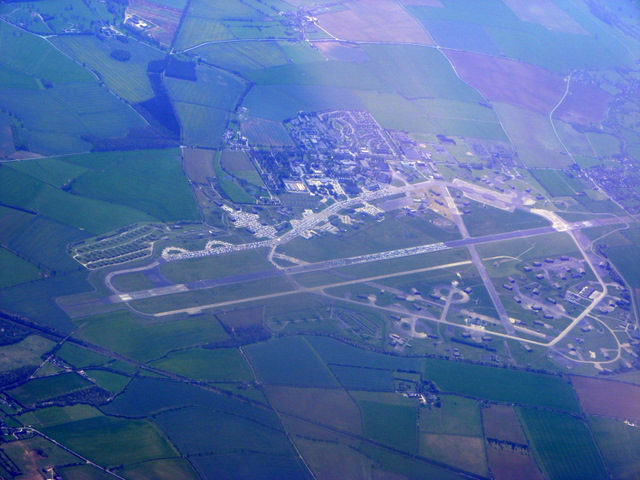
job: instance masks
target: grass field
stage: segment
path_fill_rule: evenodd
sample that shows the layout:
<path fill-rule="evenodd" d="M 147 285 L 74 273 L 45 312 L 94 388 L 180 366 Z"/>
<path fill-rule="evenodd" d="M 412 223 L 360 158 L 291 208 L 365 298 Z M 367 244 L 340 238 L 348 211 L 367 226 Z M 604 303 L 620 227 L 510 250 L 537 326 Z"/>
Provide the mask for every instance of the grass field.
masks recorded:
<path fill-rule="evenodd" d="M 134 176 L 126 177 L 113 165 L 111 181 L 122 181 L 119 192 L 117 187 L 108 183 L 98 185 L 97 178 L 99 173 L 97 169 L 86 173 L 75 183 L 76 187 L 73 194 L 45 183 L 25 173 L 2 166 L 2 175 L 0 175 L 0 201 L 8 205 L 36 212 L 55 221 L 69 226 L 83 229 L 93 233 L 102 233 L 126 225 L 140 221 L 150 221 L 153 217 L 125 204 L 130 203 L 142 208 L 149 209 L 147 194 L 129 184 L 129 189 L 125 188 Z M 189 196 L 185 199 L 192 202 L 191 192 L 186 190 Z M 31 243 L 42 236 L 27 239 Z M 95 186 L 95 190 L 85 191 L 91 185 Z M 91 198 L 80 194 L 85 193 L 98 198 Z M 51 228 L 61 229 L 52 224 Z M 110 203 L 115 200 L 123 203 Z M 192 206 L 185 202 L 188 209 Z M 51 246 L 46 249 L 50 250 L 56 246 Z M 185 181 L 185 189 L 189 188 Z"/>
<path fill-rule="evenodd" d="M 325 425 L 331 428 L 349 432 L 358 435 L 362 433 L 362 426 L 360 418 L 360 412 L 354 400 L 344 391 L 339 389 L 302 388 L 278 386 L 267 386 L 265 390 L 270 403 L 277 411 L 300 418 L 308 419 L 313 422 Z"/>
<path fill-rule="evenodd" d="M 545 474 L 550 480 L 560 479 L 567 480 L 603 479 L 608 477 L 601 457 L 586 425 L 577 418 L 556 412 L 526 408 L 521 408 L 519 412 L 538 463 Z"/>
<path fill-rule="evenodd" d="M 383 354 L 356 347 L 331 338 L 317 336 L 307 337 L 307 340 L 324 362 L 330 365 L 341 365 L 392 370 L 421 371 L 423 359 Z"/>
<path fill-rule="evenodd" d="M 74 391 L 79 390 L 91 385 L 89 382 L 82 377 L 74 373 L 69 373 L 49 377 L 37 378 L 30 381 L 10 391 L 9 394 L 24 405 L 32 405 L 49 398 L 56 397 Z"/>
<path fill-rule="evenodd" d="M 239 72 L 270 67 L 284 64 L 290 62 L 277 42 L 261 42 L 247 41 L 245 42 L 236 42 L 228 44 L 213 44 L 205 45 L 194 50 L 194 53 L 199 55 L 210 63 L 223 68 L 227 70 Z"/>
<path fill-rule="evenodd" d="M 420 454 L 428 458 L 444 463 L 455 466 L 457 468 L 481 475 L 487 475 L 487 465 L 484 442 L 481 437 L 470 436 L 420 433 Z"/>
<path fill-rule="evenodd" d="M 565 179 L 560 171 L 548 169 L 531 169 L 530 172 L 534 177 L 547 191 L 552 196 L 572 196 L 578 193 Z"/>
<path fill-rule="evenodd" d="M 90 169 L 90 171 L 80 176 L 73 185 L 72 192 L 136 209 L 163 221 L 182 220 L 197 220 L 199 216 L 193 195 L 181 167 L 179 151 L 168 149 L 96 154 L 68 157 L 67 161 Z"/>
<path fill-rule="evenodd" d="M 128 101 L 132 103 L 142 102 L 154 96 L 147 74 L 147 66 L 150 61 L 163 59 L 161 53 L 131 38 L 127 44 L 123 44 L 114 40 L 99 40 L 93 36 L 75 35 L 55 36 L 53 40 L 55 46 L 75 60 L 97 73 L 109 89 Z M 111 51 L 115 49 L 123 49 L 131 53 L 131 58 L 125 62 L 116 60 L 111 55 Z"/>
<path fill-rule="evenodd" d="M 89 377 L 96 381 L 99 386 L 115 394 L 121 392 L 130 381 L 132 378 L 105 370 L 93 370 L 89 369 L 85 371 Z"/>
<path fill-rule="evenodd" d="M 257 171 L 245 152 L 237 151 L 223 151 L 220 160 L 220 164 L 223 169 L 230 174 L 236 177 L 246 181 L 260 188 L 265 188 L 261 178 Z"/>
<path fill-rule="evenodd" d="M 158 431 L 154 425 L 146 421 L 118 419 L 104 416 L 100 416 L 68 423 L 45 429 L 46 434 L 72 449 L 101 465 L 112 466 L 130 464 L 158 458 L 168 458 L 176 456 L 176 452 L 171 445 Z"/>
<path fill-rule="evenodd" d="M 430 98 L 407 99 L 398 93 L 388 93 L 368 91 L 362 91 L 357 94 L 366 107 L 381 125 L 386 128 L 402 130 L 415 133 L 428 133 L 477 138 L 484 138 L 502 141 L 506 140 L 506 136 L 495 115 L 491 109 L 472 102 L 446 99 Z"/>
<path fill-rule="evenodd" d="M 0 81 L 0 103 L 5 111 L 10 111 L 17 118 L 22 129 L 22 141 L 29 150 L 47 155 L 86 151 L 91 147 L 83 136 L 116 137 L 125 135 L 130 128 L 144 126 L 144 121 L 137 113 L 102 87 L 93 75 L 42 39 L 4 23 L 0 27 L 0 41 L 8 51 L 1 63 L 4 70 L 12 74 Z M 22 58 L 16 53 L 25 49 L 31 52 L 29 59 Z M 47 88 L 37 88 L 45 84 Z"/>
<path fill-rule="evenodd" d="M 607 467 L 613 478 L 621 480 L 632 480 L 637 479 L 640 474 L 640 453 L 636 447 L 640 441 L 640 429 L 625 425 L 622 421 L 598 416 L 591 416 L 589 420 L 592 432 Z"/>
<path fill-rule="evenodd" d="M 559 232 L 555 232 L 534 237 L 530 239 L 519 239 L 494 242 L 490 244 L 480 245 L 478 249 L 483 258 L 503 255 L 517 257 L 522 261 L 542 260 L 547 257 L 551 257 L 563 255 L 568 255 L 579 259 L 581 255 L 575 243 L 571 237 L 565 233 Z"/>
<path fill-rule="evenodd" d="M 123 470 L 123 474 L 128 478 L 135 480 L 145 480 L 151 478 L 159 480 L 171 480 L 176 479 L 195 480 L 199 478 L 190 463 L 184 459 L 163 459 L 159 460 L 154 460 L 127 467 Z"/>
<path fill-rule="evenodd" d="M 213 412 L 201 407 L 188 407 L 188 408 L 160 413 L 156 418 L 159 424 L 176 445 L 181 452 L 188 455 L 209 454 L 225 455 L 240 450 L 247 450 L 275 456 L 286 456 L 291 455 L 291 447 L 286 438 L 284 432 L 278 429 L 267 428 L 263 425 L 245 418 L 221 412 Z M 185 425 L 197 425 L 199 428 L 185 429 Z"/>
<path fill-rule="evenodd" d="M 31 159 L 27 161 L 14 162 L 9 165 L 12 169 L 30 176 L 55 187 L 60 188 L 68 184 L 87 171 L 87 168 L 67 162 L 62 159 L 50 158 L 45 159 Z"/>
<path fill-rule="evenodd" d="M 457 77 L 447 59 L 440 51 L 430 48 L 424 47 L 397 45 L 377 45 L 363 47 L 372 60 L 370 68 L 383 83 L 388 91 L 397 93 L 407 99 L 428 98 L 448 99 L 469 102 L 477 102 L 482 101 L 482 97 L 473 89 Z"/>
<path fill-rule="evenodd" d="M 609 258 L 617 268 L 621 274 L 629 284 L 636 288 L 640 288 L 640 249 L 637 245 L 631 244 L 629 245 L 607 247 L 605 250 Z"/>
<path fill-rule="evenodd" d="M 81 327 L 76 335 L 80 338 L 87 340 L 136 359 L 146 361 L 158 358 L 174 349 L 200 345 L 227 338 L 226 334 L 220 324 L 211 317 L 205 316 L 190 318 L 182 318 L 163 323 L 152 323 L 135 317 L 128 311 L 119 311 L 114 313 L 84 318 Z"/>
<path fill-rule="evenodd" d="M 195 69 L 196 81 L 170 77 L 165 79 L 168 91 L 172 99 L 176 102 L 188 103 L 228 111 L 233 110 L 238 99 L 244 90 L 244 84 L 237 77 L 220 70 L 198 65 Z"/>
<path fill-rule="evenodd" d="M 222 152 L 219 150 L 214 158 L 214 169 L 220 193 L 227 197 L 234 203 L 255 203 L 255 198 L 242 187 L 236 179 L 222 168 L 221 163 L 221 158 Z"/>
<path fill-rule="evenodd" d="M 62 407 L 54 406 L 41 409 L 26 413 L 20 416 L 20 420 L 25 424 L 29 424 L 39 428 L 47 428 L 74 421 L 78 421 L 99 416 L 101 416 L 100 411 L 91 406 L 81 404 L 72 406 Z"/>
<path fill-rule="evenodd" d="M 441 229 L 429 221 L 434 219 L 436 215 L 428 214 L 424 216 L 410 217 L 396 211 L 385 214 L 385 219 L 379 222 L 371 217 L 363 218 L 364 224 L 359 225 L 357 229 L 352 226 L 346 233 L 340 235 L 326 234 L 319 237 L 315 236 L 309 239 L 297 238 L 280 247 L 280 251 L 290 256 L 308 261 L 318 261 L 332 258 L 353 256 L 450 240 L 458 237 L 457 231 Z"/>
<path fill-rule="evenodd" d="M 495 438 L 506 441 L 521 444 L 527 444 L 527 440 L 522 429 L 519 418 L 513 407 L 505 405 L 492 405 L 488 408 L 482 409 L 482 417 L 484 433 L 487 438 Z"/>
<path fill-rule="evenodd" d="M 173 283 L 187 283 L 199 280 L 219 278 L 242 274 L 270 271 L 274 271 L 275 267 L 267 259 L 267 249 L 259 248 L 235 253 L 182 260 L 163 264 L 160 268 L 160 272 Z"/>
<path fill-rule="evenodd" d="M 471 213 L 464 215 L 463 220 L 469 232 L 473 236 L 481 236 L 506 231 L 512 231 L 540 227 L 549 225 L 549 221 L 542 217 L 523 210 L 516 209 L 511 213 L 486 205 L 471 201 L 471 205 L 467 207 Z"/>
<path fill-rule="evenodd" d="M 222 22 L 216 20 L 187 15 L 182 21 L 181 26 L 174 44 L 174 48 L 181 50 L 200 45 L 206 42 L 229 39 L 233 38 L 233 34 L 225 26 Z"/>
<path fill-rule="evenodd" d="M 194 147 L 217 147 L 220 143 L 220 138 L 226 127 L 229 115 L 226 111 L 206 106 L 183 102 L 175 102 L 174 104 L 183 132 L 183 144 Z"/>
<path fill-rule="evenodd" d="M 420 431 L 425 433 L 470 436 L 481 437 L 483 433 L 479 406 L 477 401 L 458 396 L 448 395 L 443 395 L 440 397 L 441 403 L 441 408 L 420 409 L 419 422 Z"/>
<path fill-rule="evenodd" d="M 40 272 L 37 267 L 21 258 L 5 248 L 0 247 L 0 263 L 3 267 L 0 271 L 0 288 L 8 287 L 40 278 Z"/>
<path fill-rule="evenodd" d="M 77 458 L 54 444 L 40 437 L 35 437 L 18 441 L 3 443 L 3 451 L 16 463 L 20 465 L 24 465 L 25 474 L 30 474 L 37 478 L 36 475 L 40 475 L 39 470 L 50 466 L 52 463 L 56 465 L 63 465 L 75 463 Z M 39 454 L 34 454 L 34 452 L 42 452 Z"/>
<path fill-rule="evenodd" d="M 60 332 L 70 333 L 73 328 L 73 324 L 65 313 L 55 303 L 54 298 L 75 293 L 86 291 L 90 288 L 85 276 L 79 272 L 73 272 L 44 280 L 40 280 L 0 290 L 0 303 L 9 311 L 35 319 L 39 322 Z"/>
<path fill-rule="evenodd" d="M 382 394 L 373 394 L 354 392 L 353 394 L 360 408 L 364 432 L 367 437 L 400 450 L 414 454 L 418 452 L 417 405 L 408 399 L 392 394 L 393 398 L 387 397 Z"/>
<path fill-rule="evenodd" d="M 192 462 L 196 470 L 205 478 L 213 478 L 223 480 L 251 480 L 257 478 L 308 478 L 306 468 L 298 458 L 271 455 L 267 455 L 259 453 L 234 453 L 223 455 L 207 455 L 193 457 Z"/>
<path fill-rule="evenodd" d="M 98 366 L 107 362 L 109 358 L 89 350 L 78 347 L 70 343 L 64 343 L 56 352 L 56 357 L 60 358 L 74 367 L 82 369 L 89 366 Z"/>
<path fill-rule="evenodd" d="M 55 343 L 48 339 L 35 335 L 31 335 L 18 342 L 13 344 L 0 347 L 0 371 L 4 372 L 26 366 L 33 366 L 34 368 L 42 362 L 42 356 L 54 347 Z"/>
<path fill-rule="evenodd" d="M 113 23 L 117 21 L 118 13 L 122 13 L 120 9 L 108 9 L 105 5 L 93 0 L 86 2 L 74 0 L 40 0 L 37 7 L 37 15 L 33 14 L 32 8 L 29 4 L 21 3 L 12 7 L 8 5 L 0 11 L 3 17 L 20 24 L 25 28 L 31 31 L 44 34 L 61 33 L 68 29 L 78 32 L 84 32 L 89 30 L 89 26 L 96 22 Z"/>
<path fill-rule="evenodd" d="M 245 349 L 252 366 L 259 379 L 266 384 L 329 388 L 339 386 L 329 370 L 322 362 L 304 337 L 295 337 L 285 337 L 272 340 L 268 342 L 249 346 Z"/>
<path fill-rule="evenodd" d="M 253 87 L 243 100 L 243 106 L 247 107 L 249 115 L 279 122 L 294 116 L 300 111 L 317 111 L 333 109 L 359 110 L 364 108 L 364 104 L 352 90 L 347 88 L 340 88 L 317 85 L 313 86 L 293 84 L 272 84 L 264 85 L 260 84 Z"/>
<path fill-rule="evenodd" d="M 281 123 L 251 116 L 248 120 L 242 123 L 241 127 L 243 135 L 247 137 L 249 144 L 256 146 L 280 146 L 292 146 L 293 143 L 286 129 Z"/>
<path fill-rule="evenodd" d="M 281 426 L 277 416 L 272 410 L 260 406 L 255 403 L 251 404 L 243 401 L 183 382 L 177 382 L 152 378 L 137 377 L 128 386 L 125 391 L 112 402 L 104 407 L 105 411 L 117 415 L 142 418 L 163 411 L 172 410 L 174 411 L 186 406 L 197 406 L 214 413 L 221 412 L 234 416 L 246 418 L 270 429 L 280 430 Z M 230 389 L 228 385 L 220 384 L 222 390 L 242 396 L 237 394 L 237 389 Z M 266 403 L 263 396 L 258 402 Z"/>
<path fill-rule="evenodd" d="M 153 366 L 190 378 L 201 381 L 240 381 L 249 382 L 254 379 L 243 357 L 236 348 L 220 348 L 215 350 L 203 349 L 198 349 L 175 352 L 160 360 L 153 362 Z"/>
<path fill-rule="evenodd" d="M 571 412 L 579 412 L 580 408 L 575 393 L 568 382 L 558 377 L 514 370 L 489 367 L 435 359 L 425 359 L 425 377 L 434 381 L 443 391 L 468 395 L 479 398 L 496 401 L 550 407 L 565 410 Z"/>
<path fill-rule="evenodd" d="M 501 119 L 508 135 L 514 143 L 521 161 L 528 167 L 551 168 L 563 168 L 569 166 L 571 162 L 569 156 L 565 154 L 562 146 L 557 139 L 546 116 L 502 103 L 495 103 L 494 106 L 498 115 Z"/>
<path fill-rule="evenodd" d="M 376 391 L 389 392 L 394 390 L 393 372 L 389 370 L 374 368 L 355 367 L 340 365 L 331 365 L 330 369 L 343 387 L 349 390 Z"/>
<path fill-rule="evenodd" d="M 127 292 L 153 288 L 154 284 L 144 273 L 138 272 L 114 276 L 112 283 L 119 291 Z"/>

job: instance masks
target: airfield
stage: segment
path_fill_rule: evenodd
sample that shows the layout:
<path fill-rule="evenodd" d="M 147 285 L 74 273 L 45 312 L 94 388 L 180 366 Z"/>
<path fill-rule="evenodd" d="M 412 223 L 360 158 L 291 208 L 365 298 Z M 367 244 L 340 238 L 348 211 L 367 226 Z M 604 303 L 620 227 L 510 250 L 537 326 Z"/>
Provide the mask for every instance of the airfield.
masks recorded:
<path fill-rule="evenodd" d="M 0 3 L 0 374 L 0 477 L 14 480 L 336 479 L 633 480 L 640 476 L 640 224 L 639 38 L 637 3 L 630 0 L 339 0 L 21 0 Z"/>

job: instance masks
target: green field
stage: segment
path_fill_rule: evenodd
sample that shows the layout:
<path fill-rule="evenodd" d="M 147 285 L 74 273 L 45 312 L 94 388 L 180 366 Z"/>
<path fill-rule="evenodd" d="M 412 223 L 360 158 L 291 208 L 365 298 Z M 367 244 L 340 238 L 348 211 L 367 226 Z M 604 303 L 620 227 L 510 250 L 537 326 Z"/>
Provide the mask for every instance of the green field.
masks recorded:
<path fill-rule="evenodd" d="M 640 429 L 626 425 L 622 421 L 601 417 L 592 416 L 589 420 L 592 432 L 605 463 L 613 478 L 621 480 L 632 480 L 637 478 L 640 473 L 640 453 L 636 447 L 640 441 Z"/>
<path fill-rule="evenodd" d="M 307 239 L 298 237 L 278 249 L 287 255 L 309 261 L 319 261 L 332 258 L 353 256 L 451 240 L 458 237 L 457 231 L 441 229 L 429 221 L 437 217 L 435 213 L 413 217 L 394 211 L 386 214 L 384 221 L 378 221 L 369 216 L 361 218 L 363 224 L 356 227 L 347 227 L 347 232 L 339 235 L 325 234 Z"/>
<path fill-rule="evenodd" d="M 208 42 L 233 38 L 233 34 L 226 28 L 222 22 L 210 19 L 197 17 L 188 15 L 183 20 L 177 37 L 174 43 L 175 48 L 180 49 L 184 49 L 196 46 Z"/>
<path fill-rule="evenodd" d="M 248 382 L 253 380 L 252 374 L 243 357 L 236 348 L 221 348 L 216 350 L 198 349 L 175 352 L 160 360 L 152 363 L 155 367 L 197 380 L 204 381 L 243 381 Z"/>
<path fill-rule="evenodd" d="M 125 292 L 129 292 L 153 288 L 154 284 L 147 276 L 140 272 L 134 272 L 113 277 L 113 285 L 119 290 Z"/>
<path fill-rule="evenodd" d="M 308 478 L 307 470 L 298 458 L 272 455 L 267 455 L 259 453 L 234 453 L 223 455 L 214 455 L 193 457 L 192 461 L 196 469 L 205 478 L 214 478 L 224 480 L 233 480 L 242 479 L 251 480 L 257 478 Z"/>
<path fill-rule="evenodd" d="M 38 15 L 34 15 L 32 7 L 26 2 L 20 2 L 15 5 L 8 5 L 0 7 L 0 16 L 14 22 L 18 22 L 27 30 L 42 34 L 61 33 L 67 30 L 78 32 L 90 32 L 90 26 L 97 22 L 112 23 L 117 21 L 118 15 L 123 11 L 119 8 L 109 8 L 103 3 L 98 0 L 81 1 L 77 0 L 39 0 L 37 7 Z"/>
<path fill-rule="evenodd" d="M 496 113 L 501 119 L 507 134 L 515 146 L 520 159 L 527 168 L 565 168 L 571 164 L 571 160 L 556 137 L 547 117 L 530 111 L 503 103 L 494 103 Z"/>
<path fill-rule="evenodd" d="M 548 169 L 533 169 L 529 171 L 539 183 L 548 191 L 551 196 L 572 196 L 578 193 L 584 192 L 585 188 L 580 181 L 574 178 L 568 177 L 566 172 Z"/>
<path fill-rule="evenodd" d="M 260 69 L 285 64 L 289 61 L 280 47 L 277 42 L 257 42 L 247 41 L 245 42 L 236 42 L 228 44 L 213 44 L 205 45 L 194 50 L 194 53 L 196 53 L 209 62 L 215 65 L 231 71 L 242 72 L 249 70 Z"/>
<path fill-rule="evenodd" d="M 42 361 L 42 356 L 54 347 L 55 343 L 48 339 L 35 335 L 30 335 L 18 342 L 10 345 L 5 345 L 0 347 L 0 371 L 5 372 L 23 367 L 29 366 L 33 367 L 33 371 Z"/>
<path fill-rule="evenodd" d="M 25 213 L 14 209 L 11 211 L 17 214 L 9 216 L 12 222 L 11 228 L 3 232 L 3 243 L 20 256 L 44 271 L 68 272 L 79 268 L 79 264 L 68 255 L 67 245 L 89 236 L 80 230 L 47 219 L 41 216 Z"/>
<path fill-rule="evenodd" d="M 161 273 L 172 282 L 179 283 L 186 283 L 193 282 L 198 280 L 220 278 L 239 274 L 254 273 L 268 271 L 274 271 L 275 267 L 267 259 L 267 249 L 260 248 L 234 253 L 189 259 L 165 263 L 160 268 Z"/>
<path fill-rule="evenodd" d="M 56 356 L 73 366 L 82 369 L 89 366 L 98 366 L 107 362 L 109 358 L 91 351 L 74 345 L 70 343 L 64 343 L 56 352 Z"/>
<path fill-rule="evenodd" d="M 355 392 L 353 394 L 361 411 L 362 421 L 365 435 L 376 441 L 406 452 L 413 454 L 417 453 L 417 407 L 414 401 L 392 394 L 375 394 Z"/>
<path fill-rule="evenodd" d="M 477 138 L 484 138 L 502 141 L 507 139 L 494 111 L 475 102 L 435 98 L 407 99 L 398 93 L 366 92 L 358 92 L 358 97 L 362 100 L 366 107 L 381 125 L 386 128 L 403 130 L 411 132 L 439 134 Z"/>
<path fill-rule="evenodd" d="M 67 393 L 82 389 L 91 385 L 89 382 L 82 377 L 74 373 L 69 373 L 48 377 L 36 378 L 10 391 L 9 394 L 24 405 L 32 405 L 49 398 L 53 398 Z"/>
<path fill-rule="evenodd" d="M 537 374 L 516 370 L 505 369 L 434 359 L 426 359 L 424 373 L 426 378 L 434 381 L 444 392 L 457 393 L 494 401 L 549 407 L 576 413 L 580 411 L 577 397 L 570 384 L 562 378 L 548 375 Z"/>
<path fill-rule="evenodd" d="M 176 452 L 168 441 L 160 433 L 154 425 L 147 421 L 118 419 L 105 416 L 99 416 L 93 418 L 67 423 L 44 429 L 46 434 L 77 452 L 101 465 L 110 466 L 124 465 L 141 462 L 157 458 L 167 458 L 176 456 Z"/>
<path fill-rule="evenodd" d="M 146 214 L 124 205 L 111 204 L 105 201 L 72 194 L 40 181 L 35 178 L 7 167 L 1 167 L 0 172 L 0 201 L 7 205 L 30 210 L 57 222 L 73 227 L 81 228 L 93 233 L 102 233 L 138 221 L 147 221 L 153 219 Z"/>
<path fill-rule="evenodd" d="M 95 198 L 114 204 L 119 204 L 136 209 L 162 221 L 183 220 L 195 220 L 199 218 L 194 198 L 181 166 L 179 151 L 168 149 L 97 154 L 67 157 L 66 161 L 91 169 L 73 182 L 72 191 L 77 194 Z"/>
<path fill-rule="evenodd" d="M 565 233 L 558 232 L 548 234 L 540 235 L 526 239 L 517 239 L 494 242 L 478 246 L 478 250 L 483 258 L 501 256 L 511 256 L 519 258 L 522 262 L 537 260 L 542 260 L 547 257 L 551 257 L 563 255 L 568 255 L 580 258 L 581 254 L 572 238 Z"/>
<path fill-rule="evenodd" d="M 533 214 L 526 211 L 517 209 L 510 213 L 490 206 L 477 203 L 472 201 L 468 209 L 471 213 L 463 215 L 463 220 L 471 236 L 478 236 L 489 235 L 495 233 L 540 227 L 549 225 L 549 221 L 538 215 Z"/>
<path fill-rule="evenodd" d="M 10 111 L 17 120 L 21 129 L 22 147 L 45 155 L 87 151 L 91 148 L 86 137 L 120 137 L 125 135 L 130 128 L 143 127 L 145 123 L 136 112 L 101 86 L 95 77 L 44 40 L 4 23 L 0 27 L 0 41 L 6 50 L 0 65 L 10 76 L 0 76 L 0 104 L 4 111 Z M 22 51 L 30 51 L 29 58 L 19 55 Z"/>
<path fill-rule="evenodd" d="M 376 391 L 390 392 L 394 390 L 393 371 L 375 368 L 368 368 L 339 365 L 331 365 L 330 368 L 332 372 L 343 387 L 349 390 Z"/>
<path fill-rule="evenodd" d="M 285 337 L 272 340 L 268 342 L 250 346 L 245 349 L 247 355 L 256 374 L 261 381 L 268 384 L 329 388 L 338 386 L 336 380 L 309 345 L 304 337 Z"/>
<path fill-rule="evenodd" d="M 449 395 L 441 395 L 441 408 L 420 409 L 420 414 L 419 423 L 421 432 L 440 434 L 470 436 L 483 437 L 482 422 L 478 402 L 464 397 Z"/>
<path fill-rule="evenodd" d="M 220 161 L 220 164 L 223 169 L 230 174 L 236 177 L 246 181 L 258 187 L 265 188 L 261 178 L 245 152 L 223 151 Z"/>
<path fill-rule="evenodd" d="M 247 137 L 248 141 L 253 145 L 288 145 L 294 145 L 286 129 L 281 123 L 264 119 L 257 117 L 251 117 L 248 121 L 242 123 L 241 127 L 243 135 Z"/>
<path fill-rule="evenodd" d="M 269 455 L 280 456 L 291 455 L 291 447 L 282 431 L 278 429 L 266 428 L 258 423 L 245 418 L 221 412 L 212 412 L 200 407 L 191 407 L 183 409 L 162 413 L 157 416 L 158 423 L 173 441 L 181 452 L 190 455 L 197 455 L 207 453 L 221 455 L 244 449 Z M 183 425 L 197 425 L 199 428 L 185 429 Z M 216 435 L 210 434 L 217 431 Z"/>
<path fill-rule="evenodd" d="M 141 480 L 151 478 L 159 480 L 164 480 L 183 479 L 187 480 L 199 478 L 190 463 L 185 459 L 162 459 L 149 461 L 139 464 L 126 467 L 123 472 L 126 477 L 135 480 Z"/>
<path fill-rule="evenodd" d="M 4 248 L 0 247 L 0 263 L 3 267 L 0 270 L 0 288 L 8 287 L 40 278 L 40 272 L 37 267 L 8 250 Z"/>
<path fill-rule="evenodd" d="M 587 426 L 580 420 L 574 417 L 551 411 L 523 408 L 519 411 L 527 437 L 530 441 L 537 461 L 545 475 L 551 480 L 561 479 L 566 480 L 604 479 L 608 477 L 600 455 Z"/>
<path fill-rule="evenodd" d="M 300 111 L 317 111 L 333 109 L 340 109 L 359 110 L 365 108 L 364 104 L 352 89 L 317 85 L 312 86 L 293 84 L 260 84 L 252 87 L 244 99 L 242 105 L 248 109 L 248 113 L 254 116 L 280 122 L 294 116 Z"/>
<path fill-rule="evenodd" d="M 132 378 L 105 370 L 92 370 L 90 369 L 85 371 L 89 377 L 96 381 L 99 386 L 115 394 L 121 392 L 124 387 L 128 384 L 131 379 Z"/>
<path fill-rule="evenodd" d="M 20 416 L 21 422 L 40 428 L 47 428 L 74 421 L 78 421 L 99 416 L 101 416 L 100 411 L 91 406 L 81 404 L 77 405 L 63 407 L 53 406 L 26 413 Z"/>
<path fill-rule="evenodd" d="M 221 193 L 235 203 L 255 203 L 255 198 L 244 188 L 240 185 L 238 179 L 224 170 L 221 164 L 221 158 L 222 152 L 218 151 L 214 159 L 214 170 L 216 175 L 217 183 Z"/>
<path fill-rule="evenodd" d="M 122 354 L 139 360 L 146 361 L 158 358 L 174 349 L 200 345 L 227 338 L 227 334 L 215 319 L 204 315 L 199 317 L 174 319 L 168 322 L 158 323 L 152 323 L 145 319 L 136 318 L 127 310 L 90 317 L 82 320 L 82 324 L 77 336 L 82 339 L 98 344 Z"/>
<path fill-rule="evenodd" d="M 140 103 L 154 96 L 147 74 L 147 65 L 150 61 L 162 59 L 162 55 L 157 51 L 131 38 L 127 44 L 111 40 L 101 41 L 93 36 L 58 36 L 53 39 L 54 43 L 60 50 L 96 73 L 110 90 L 131 103 Z M 131 53 L 131 58 L 126 61 L 118 61 L 111 56 L 111 51 L 115 49 L 123 49 Z"/>

